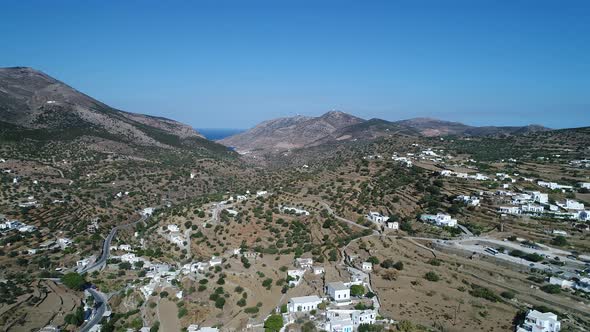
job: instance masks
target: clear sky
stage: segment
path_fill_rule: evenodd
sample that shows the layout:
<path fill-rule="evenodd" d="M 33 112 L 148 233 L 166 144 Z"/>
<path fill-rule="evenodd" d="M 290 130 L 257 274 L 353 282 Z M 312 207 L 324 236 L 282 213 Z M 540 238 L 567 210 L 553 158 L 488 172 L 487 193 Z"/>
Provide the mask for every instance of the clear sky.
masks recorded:
<path fill-rule="evenodd" d="M 420 116 L 427 116 L 479 125 L 516 125 L 537 123 L 553 127 L 590 126 L 590 1 L 450 0 L 377 1 L 369 0 L 349 1 L 307 0 L 115 1 L 5 0 L 0 7 L 0 66 L 30 66 L 41 70 L 114 107 L 128 111 L 168 117 L 199 127 L 246 128 L 266 119 L 297 114 L 318 115 L 335 108 L 361 117 L 394 120 Z"/>

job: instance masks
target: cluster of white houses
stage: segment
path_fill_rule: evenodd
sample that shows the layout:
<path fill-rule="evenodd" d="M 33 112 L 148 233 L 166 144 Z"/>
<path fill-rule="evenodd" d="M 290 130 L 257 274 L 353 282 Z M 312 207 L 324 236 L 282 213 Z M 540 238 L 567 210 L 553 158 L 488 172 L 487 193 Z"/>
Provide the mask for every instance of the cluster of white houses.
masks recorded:
<path fill-rule="evenodd" d="M 379 228 L 383 228 L 393 230 L 398 230 L 399 228 L 399 223 L 396 221 L 390 220 L 390 217 L 382 215 L 382 214 L 378 212 L 370 211 L 366 216 L 367 219 L 372 222 L 376 224 Z"/>
<path fill-rule="evenodd" d="M 350 282 L 335 281 L 326 283 L 323 290 L 324 296 L 313 295 L 289 298 L 287 305 L 287 312 L 284 317 L 287 322 L 290 322 L 299 315 L 315 314 L 319 310 L 322 303 L 324 304 L 325 314 L 322 319 L 316 319 L 315 322 L 318 328 L 331 332 L 353 332 L 362 324 L 374 324 L 377 319 L 377 309 L 355 309 L 352 305 L 352 303 L 361 299 L 354 299 L 351 295 L 351 286 L 356 285 L 366 285 L 367 276 L 358 276 L 352 272 L 356 272 L 361 275 L 366 273 L 350 268 L 352 277 Z M 312 269 L 314 274 L 323 273 L 323 268 L 316 270 L 317 266 L 314 268 L 312 259 L 308 258 L 296 259 L 295 264 L 301 270 L 288 270 L 289 277 L 303 275 L 307 269 Z M 372 270 L 372 266 L 368 267 L 363 264 L 363 270 L 368 271 Z M 372 300 L 377 304 L 376 300 Z"/>
<path fill-rule="evenodd" d="M 36 226 L 27 225 L 17 220 L 9 220 L 2 215 L 0 215 L 0 230 L 3 231 L 8 231 L 15 230 L 22 233 L 28 233 L 32 232 L 36 230 Z"/>
<path fill-rule="evenodd" d="M 550 277 L 549 283 L 555 285 L 559 285 L 562 289 L 571 290 L 576 290 L 588 293 L 590 293 L 590 278 L 584 277 L 586 278 L 580 278 L 572 277 L 566 278 Z"/>
<path fill-rule="evenodd" d="M 519 326 L 517 328 L 516 332 L 559 332 L 561 329 L 561 325 L 558 319 L 557 315 L 551 312 L 543 313 L 536 310 L 530 310 L 527 314 L 523 323 Z"/>
<path fill-rule="evenodd" d="M 516 193 L 501 191 L 497 191 L 495 195 L 503 196 L 511 198 L 511 205 L 503 205 L 498 208 L 498 212 L 502 214 L 519 215 L 525 214 L 538 216 L 542 215 L 560 219 L 573 219 L 582 221 L 586 221 L 590 220 L 590 211 L 585 210 L 585 205 L 575 200 L 567 199 L 561 202 L 557 202 L 554 204 L 550 204 L 548 194 L 537 191 L 525 191 L 521 193 Z"/>
<path fill-rule="evenodd" d="M 457 225 L 457 220 L 452 218 L 450 215 L 442 213 L 437 213 L 436 215 L 428 214 L 422 214 L 420 217 L 421 221 L 422 221 L 433 224 L 440 227 L 456 227 Z"/>

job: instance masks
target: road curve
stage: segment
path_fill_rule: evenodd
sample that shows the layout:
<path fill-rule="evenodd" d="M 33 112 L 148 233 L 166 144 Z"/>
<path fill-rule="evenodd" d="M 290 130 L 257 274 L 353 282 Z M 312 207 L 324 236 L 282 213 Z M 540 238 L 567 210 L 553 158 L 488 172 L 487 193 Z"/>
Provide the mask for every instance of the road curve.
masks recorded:
<path fill-rule="evenodd" d="M 127 224 L 117 226 L 112 229 L 109 234 L 106 238 L 103 243 L 102 252 L 100 258 L 95 262 L 83 268 L 80 272 L 80 274 L 83 274 L 94 271 L 99 270 L 106 264 L 110 250 L 111 243 L 118 230 L 132 226 L 145 221 L 148 219 L 148 215 L 143 215 L 140 219 L 134 222 Z"/>
<path fill-rule="evenodd" d="M 88 290 L 95 299 L 95 306 L 96 308 L 91 318 L 80 328 L 80 332 L 87 332 L 89 331 L 102 320 L 105 312 L 106 312 L 108 300 L 104 294 L 93 289 L 89 288 Z"/>

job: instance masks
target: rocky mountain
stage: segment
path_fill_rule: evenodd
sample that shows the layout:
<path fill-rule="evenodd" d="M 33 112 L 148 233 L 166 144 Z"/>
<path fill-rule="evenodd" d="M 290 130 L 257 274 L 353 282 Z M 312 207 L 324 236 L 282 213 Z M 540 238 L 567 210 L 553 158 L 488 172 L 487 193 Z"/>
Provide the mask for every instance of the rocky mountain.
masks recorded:
<path fill-rule="evenodd" d="M 37 139 L 75 139 L 83 137 L 95 137 L 116 142 L 141 146 L 154 146 L 166 148 L 175 146 L 198 147 L 221 149 L 221 145 L 208 141 L 191 127 L 176 121 L 164 118 L 121 111 L 113 108 L 84 94 L 65 84 L 35 69 L 23 67 L 0 68 L 0 134 L 5 137 L 27 137 Z"/>
<path fill-rule="evenodd" d="M 354 116 L 338 111 L 332 111 L 317 117 L 299 116 L 282 118 L 266 121 L 245 132 L 218 141 L 227 146 L 233 147 L 240 151 L 250 151 L 255 150 L 276 151 L 300 148 L 330 135 L 343 128 L 364 122 L 364 120 Z"/>
<path fill-rule="evenodd" d="M 392 122 L 380 119 L 365 120 L 342 112 L 329 112 L 319 117 L 309 117 L 301 116 L 282 118 L 266 121 L 245 132 L 218 141 L 225 145 L 234 147 L 239 151 L 281 151 L 305 147 L 318 146 L 323 144 L 363 140 L 371 140 L 382 137 L 388 137 L 396 135 L 433 137 L 434 136 L 485 136 L 518 135 L 547 131 L 552 129 L 536 125 L 525 126 L 503 127 L 488 126 L 482 127 L 471 126 L 460 123 L 427 118 L 416 118 Z"/>
<path fill-rule="evenodd" d="M 551 129 L 538 125 L 520 126 L 486 126 L 480 127 L 467 125 L 457 122 L 452 122 L 429 118 L 415 118 L 404 120 L 394 122 L 401 126 L 414 129 L 424 136 L 430 137 L 437 136 L 446 136 L 450 135 L 459 136 L 483 136 L 506 135 L 516 135 L 525 134 L 533 132 L 546 131 Z"/>

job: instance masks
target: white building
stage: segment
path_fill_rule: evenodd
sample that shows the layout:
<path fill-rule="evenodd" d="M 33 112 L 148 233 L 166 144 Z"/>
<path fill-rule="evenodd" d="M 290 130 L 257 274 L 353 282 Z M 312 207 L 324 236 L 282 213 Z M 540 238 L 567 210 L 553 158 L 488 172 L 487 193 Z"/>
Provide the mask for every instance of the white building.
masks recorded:
<path fill-rule="evenodd" d="M 573 287 L 574 286 L 574 282 L 572 281 L 559 278 L 555 277 L 550 277 L 549 282 L 550 284 L 554 285 L 558 285 L 563 289 L 568 289 Z"/>
<path fill-rule="evenodd" d="M 521 205 L 521 211 L 525 213 L 543 213 L 544 211 L 544 207 L 542 206 L 531 204 Z"/>
<path fill-rule="evenodd" d="M 326 331 L 331 332 L 353 332 L 354 328 L 354 326 L 353 322 L 351 318 L 333 317 L 328 320 L 324 327 Z"/>
<path fill-rule="evenodd" d="M 501 213 L 506 214 L 516 215 L 521 214 L 521 212 L 520 207 L 514 206 L 501 206 L 498 211 Z"/>
<path fill-rule="evenodd" d="M 89 263 L 90 265 L 90 259 L 86 258 L 81 260 L 80 260 L 76 262 L 76 266 L 79 267 L 86 267 Z"/>
<path fill-rule="evenodd" d="M 171 232 L 179 232 L 180 230 L 178 226 L 177 225 L 169 224 L 171 225 L 167 225 L 167 230 Z"/>
<path fill-rule="evenodd" d="M 380 213 L 371 211 L 366 217 L 371 221 L 377 223 L 381 224 L 389 220 L 389 217 L 381 215 Z"/>
<path fill-rule="evenodd" d="M 210 259 L 209 264 L 211 266 L 221 265 L 223 261 L 221 257 L 218 257 L 214 256 Z"/>
<path fill-rule="evenodd" d="M 480 201 L 479 197 L 475 196 L 461 195 L 457 197 L 457 200 L 461 201 L 468 205 L 473 206 L 478 206 L 480 205 Z"/>
<path fill-rule="evenodd" d="M 325 291 L 327 295 L 335 301 L 339 302 L 344 301 L 349 301 L 350 299 L 350 289 L 342 282 L 331 282 L 326 285 L 326 287 Z"/>
<path fill-rule="evenodd" d="M 557 205 L 558 205 L 564 209 L 569 210 L 574 210 L 578 211 L 580 210 L 584 210 L 584 204 L 570 199 L 566 199 L 564 203 L 557 203 Z"/>
<path fill-rule="evenodd" d="M 426 222 L 433 223 L 438 226 L 441 227 L 456 227 L 457 225 L 457 220 L 452 218 L 451 216 L 443 213 L 437 213 L 436 215 L 424 214 L 420 216 L 421 220 Z"/>
<path fill-rule="evenodd" d="M 386 227 L 389 229 L 395 230 L 399 230 L 399 223 L 396 221 L 389 221 L 386 223 Z"/>
<path fill-rule="evenodd" d="M 281 209 L 283 212 L 296 214 L 297 215 L 302 215 L 309 216 L 310 214 L 308 211 L 294 207 L 283 206 Z"/>
<path fill-rule="evenodd" d="M 351 315 L 353 323 L 357 328 L 360 324 L 374 324 L 376 320 L 377 315 L 375 310 L 354 310 Z"/>
<path fill-rule="evenodd" d="M 530 191 L 526 193 L 528 193 L 531 195 L 531 199 L 535 202 L 542 204 L 548 204 L 549 198 L 548 199 L 548 194 L 539 192 L 540 191 Z"/>
<path fill-rule="evenodd" d="M 184 237 L 182 235 L 178 234 L 174 234 L 170 236 L 170 241 L 175 244 L 179 246 L 183 246 L 185 241 Z"/>
<path fill-rule="evenodd" d="M 373 270 L 373 264 L 370 262 L 362 262 L 362 266 L 361 267 L 363 271 L 369 271 L 369 272 Z"/>
<path fill-rule="evenodd" d="M 323 301 L 316 295 L 311 295 L 313 296 L 295 297 L 291 298 L 288 302 L 287 307 L 289 312 L 308 312 L 312 310 L 317 310 L 318 305 Z"/>
<path fill-rule="evenodd" d="M 72 244 L 72 240 L 68 238 L 58 238 L 57 242 L 59 246 L 63 249 L 64 249 L 71 245 Z"/>
<path fill-rule="evenodd" d="M 122 244 L 118 246 L 118 250 L 126 251 L 130 251 L 132 250 L 130 245 L 126 244 Z"/>
<path fill-rule="evenodd" d="M 570 190 L 574 188 L 571 186 L 565 185 L 561 185 L 557 183 L 553 182 L 538 181 L 537 183 L 539 186 L 548 188 L 552 190 Z"/>
<path fill-rule="evenodd" d="M 299 267 L 302 269 L 311 269 L 313 266 L 313 259 L 311 258 L 296 258 L 295 261 L 295 266 Z"/>
<path fill-rule="evenodd" d="M 128 253 L 121 256 L 120 257 L 120 258 L 122 262 L 128 262 L 132 264 L 133 264 L 142 260 L 139 256 L 138 258 L 134 253 Z"/>
<path fill-rule="evenodd" d="M 527 314 L 525 321 L 521 326 L 517 328 L 517 332 L 560 332 L 560 323 L 557 316 L 550 312 L 544 313 L 534 310 L 530 310 Z"/>
<path fill-rule="evenodd" d="M 567 232 L 562 230 L 554 230 L 553 229 L 552 234 L 555 235 L 567 236 Z"/>
<path fill-rule="evenodd" d="M 289 269 L 288 271 L 287 269 L 287 274 L 290 280 L 289 281 L 289 286 L 297 286 L 301 281 L 302 280 L 305 273 L 305 270 L 297 269 Z"/>
<path fill-rule="evenodd" d="M 587 182 L 583 183 L 579 183 L 580 187 L 586 189 L 590 189 L 590 182 Z"/>
<path fill-rule="evenodd" d="M 323 266 L 315 266 L 314 265 L 313 270 L 314 275 L 320 275 L 326 272 L 325 271 L 325 270 Z"/>

